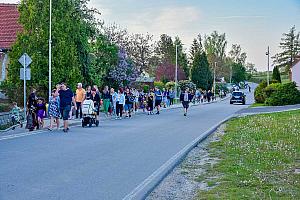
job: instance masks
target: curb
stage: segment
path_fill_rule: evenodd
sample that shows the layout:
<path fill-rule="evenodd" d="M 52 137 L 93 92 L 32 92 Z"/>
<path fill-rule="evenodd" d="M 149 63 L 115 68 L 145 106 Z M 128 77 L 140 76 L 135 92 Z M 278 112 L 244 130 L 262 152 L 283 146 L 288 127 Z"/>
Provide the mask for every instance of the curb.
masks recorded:
<path fill-rule="evenodd" d="M 212 127 L 207 131 L 203 133 L 197 138 L 190 143 L 181 150 L 170 159 L 166 162 L 158 169 L 155 171 L 147 178 L 127 195 L 122 199 L 124 200 L 138 200 L 145 199 L 160 183 L 177 165 L 181 163 L 181 162 L 191 150 L 210 135 L 216 131 L 219 126 L 236 116 L 237 115 L 233 114 L 218 123 Z"/>

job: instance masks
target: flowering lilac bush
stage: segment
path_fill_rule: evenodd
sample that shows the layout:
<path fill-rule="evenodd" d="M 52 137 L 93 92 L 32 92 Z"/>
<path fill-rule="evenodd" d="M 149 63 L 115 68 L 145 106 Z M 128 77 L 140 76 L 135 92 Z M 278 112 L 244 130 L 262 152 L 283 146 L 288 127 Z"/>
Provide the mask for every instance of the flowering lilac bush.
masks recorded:
<path fill-rule="evenodd" d="M 129 59 L 124 49 L 122 48 L 120 48 L 118 54 L 118 65 L 112 69 L 109 73 L 109 77 L 115 81 L 118 85 L 118 86 L 122 87 L 127 86 L 134 82 L 139 76 L 139 75 L 138 71 Z"/>

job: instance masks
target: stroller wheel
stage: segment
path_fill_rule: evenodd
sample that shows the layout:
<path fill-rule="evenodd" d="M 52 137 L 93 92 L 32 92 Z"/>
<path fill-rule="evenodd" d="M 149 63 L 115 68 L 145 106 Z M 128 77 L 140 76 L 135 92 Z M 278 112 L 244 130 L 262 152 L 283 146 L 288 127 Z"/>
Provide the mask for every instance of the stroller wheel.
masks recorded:
<path fill-rule="evenodd" d="M 89 123 L 89 127 L 92 127 L 93 124 L 91 119 L 90 121 Z"/>
<path fill-rule="evenodd" d="M 95 122 L 97 128 L 99 125 L 99 120 L 96 120 L 96 124 Z"/>
<path fill-rule="evenodd" d="M 85 125 L 84 122 L 82 122 L 82 126 L 84 129 Z"/>

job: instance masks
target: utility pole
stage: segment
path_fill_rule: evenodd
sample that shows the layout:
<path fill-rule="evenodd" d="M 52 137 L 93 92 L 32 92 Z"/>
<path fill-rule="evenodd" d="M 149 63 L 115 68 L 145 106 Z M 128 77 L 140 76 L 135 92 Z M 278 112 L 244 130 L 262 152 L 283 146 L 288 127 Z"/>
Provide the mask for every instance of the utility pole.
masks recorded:
<path fill-rule="evenodd" d="M 176 61 L 175 76 L 175 96 L 176 100 L 178 97 L 177 93 L 178 81 L 178 76 L 177 78 L 178 74 L 178 46 L 176 43 L 175 47 L 176 45 Z"/>
<path fill-rule="evenodd" d="M 214 97 L 215 99 L 216 91 L 216 72 L 217 62 L 215 62 L 214 71 L 214 81 L 213 85 L 214 93 Z"/>
<path fill-rule="evenodd" d="M 49 24 L 49 87 L 48 85 L 49 92 L 48 90 L 49 99 L 50 99 L 52 91 L 52 64 L 51 66 L 52 62 L 52 53 L 51 51 L 52 47 L 51 49 L 52 37 L 52 0 L 49 0 L 50 7 L 49 8 L 49 17 L 50 15 Z"/>
<path fill-rule="evenodd" d="M 269 64 L 270 50 L 269 45 L 266 53 L 266 54 L 268 58 L 267 61 L 268 59 L 267 64 L 267 85 L 271 84 L 270 83 L 269 70 Z"/>

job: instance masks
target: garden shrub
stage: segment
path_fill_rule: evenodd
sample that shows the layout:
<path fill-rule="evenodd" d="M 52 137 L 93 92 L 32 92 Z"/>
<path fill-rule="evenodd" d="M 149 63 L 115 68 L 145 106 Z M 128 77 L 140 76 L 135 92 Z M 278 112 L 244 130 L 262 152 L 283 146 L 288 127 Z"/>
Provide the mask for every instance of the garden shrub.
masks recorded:
<path fill-rule="evenodd" d="M 149 91 L 150 86 L 148 85 L 144 85 L 143 87 L 143 91 L 144 93 L 148 93 Z"/>
<path fill-rule="evenodd" d="M 175 82 L 167 82 L 165 86 L 166 86 L 167 89 L 172 89 L 170 88 L 174 89 L 175 87 Z"/>
<path fill-rule="evenodd" d="M 154 84 L 154 86 L 159 88 L 161 91 L 164 87 L 165 89 L 165 84 L 163 82 L 159 81 L 155 81 Z"/>
<path fill-rule="evenodd" d="M 184 89 L 189 88 L 191 90 L 196 90 L 196 83 L 195 85 L 192 81 L 186 80 L 182 80 L 180 81 L 179 81 L 178 85 L 181 90 L 186 90 Z"/>
<path fill-rule="evenodd" d="M 266 100 L 265 103 L 270 106 L 278 106 L 287 105 L 300 104 L 300 91 L 297 89 L 296 84 L 295 82 L 292 82 L 284 84 L 279 84 L 275 89 Z"/>
<path fill-rule="evenodd" d="M 255 102 L 258 103 L 265 103 L 265 99 L 266 101 L 265 97 L 264 90 L 267 86 L 267 82 L 265 81 L 261 81 L 259 85 L 257 87 L 254 92 Z"/>

